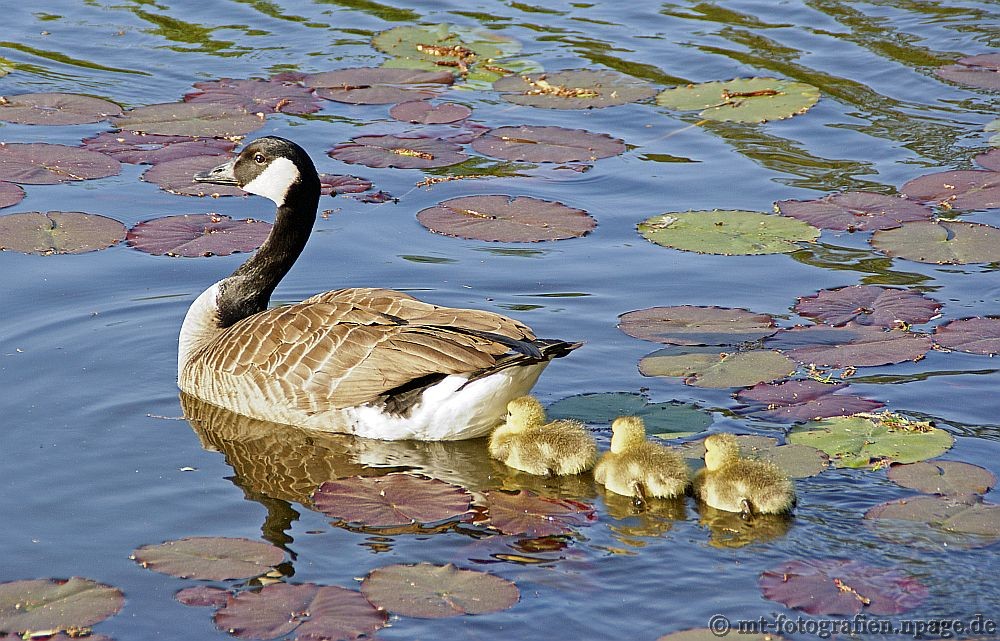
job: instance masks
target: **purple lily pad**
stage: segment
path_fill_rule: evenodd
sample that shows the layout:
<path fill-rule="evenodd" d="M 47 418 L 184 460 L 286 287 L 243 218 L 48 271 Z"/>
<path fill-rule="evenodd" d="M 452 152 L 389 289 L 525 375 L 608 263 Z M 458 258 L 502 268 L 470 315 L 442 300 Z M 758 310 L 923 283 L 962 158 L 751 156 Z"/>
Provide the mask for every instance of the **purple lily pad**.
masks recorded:
<path fill-rule="evenodd" d="M 207 103 L 235 109 L 242 109 L 251 113 L 281 113 L 304 114 L 313 113 L 320 110 L 320 103 L 315 97 L 312 90 L 294 82 L 278 80 L 224 78 L 214 81 L 194 83 L 196 91 L 185 94 L 184 101 L 190 103 Z"/>
<path fill-rule="evenodd" d="M 967 494 L 951 496 L 922 495 L 889 501 L 875 506 L 866 512 L 865 519 L 875 521 L 879 534 L 906 544 L 934 541 L 960 547 L 976 547 L 993 544 L 1000 540 L 1000 505 L 984 502 L 980 496 Z"/>
<path fill-rule="evenodd" d="M 764 597 L 813 615 L 854 615 L 862 612 L 875 615 L 891 615 L 906 612 L 918 606 L 927 596 L 928 589 L 916 579 L 898 569 L 870 566 L 852 559 L 820 559 L 816 560 L 791 560 L 762 573 L 759 582 Z"/>
<path fill-rule="evenodd" d="M 464 488 L 439 480 L 412 474 L 390 474 L 382 477 L 353 477 L 323 483 L 313 494 L 312 499 L 317 510 L 342 522 L 359 524 L 366 527 L 393 527 L 430 524 L 464 517 L 470 509 L 472 495 Z"/>
<path fill-rule="evenodd" d="M 596 513 L 590 505 L 573 500 L 542 497 L 528 490 L 521 490 L 513 494 L 495 490 L 484 493 L 489 514 L 489 525 L 504 534 L 521 534 L 533 538 L 571 533 L 574 527 L 592 524 L 597 518 Z"/>
<path fill-rule="evenodd" d="M 909 181 L 902 186 L 901 191 L 908 197 L 919 201 L 930 202 L 947 209 L 974 210 L 1000 207 L 1000 171 L 954 170 L 925 175 Z M 996 74 L 1000 78 L 1000 73 Z"/>
<path fill-rule="evenodd" d="M 899 197 L 867 192 L 846 192 L 837 194 L 832 194 L 816 200 L 783 200 L 775 203 L 776 209 L 780 214 L 801 220 L 821 229 L 842 230 L 853 232 L 860 232 L 899 227 L 904 222 L 930 219 L 933 211 L 924 205 Z"/>
<path fill-rule="evenodd" d="M 928 494 L 949 495 L 984 494 L 996 484 L 996 478 L 990 471 L 978 466 L 958 461 L 922 461 L 914 463 L 893 465 L 888 472 L 888 478 L 898 485 Z"/>
<path fill-rule="evenodd" d="M 279 583 L 266 586 L 259 591 L 244 591 L 233 597 L 214 616 L 216 626 L 239 638 L 267 640 L 293 634 L 299 641 L 351 640 L 370 635 L 386 625 L 387 616 L 369 603 L 360 592 L 336 586 L 324 586 L 313 584 L 294 584 Z"/>
<path fill-rule="evenodd" d="M 503 578 L 484 572 L 460 569 L 451 564 L 441 566 L 428 563 L 420 563 L 413 565 L 391 565 L 375 569 L 362 581 L 361 590 L 367 600 L 380 609 L 404 616 L 423 618 L 443 618 L 468 614 L 481 614 L 505 610 L 512 607 L 519 601 L 520 593 L 515 584 Z"/>
<path fill-rule="evenodd" d="M 446 102 L 435 105 L 423 100 L 401 102 L 390 109 L 389 113 L 392 118 L 405 122 L 424 124 L 447 124 L 461 121 L 469 117 L 472 113 L 472 109 L 464 105 Z"/>
<path fill-rule="evenodd" d="M 79 212 L 51 212 L 26 212 L 0 216 L 0 250 L 11 250 L 24 253 L 48 255 L 57 254 L 76 254 L 100 250 L 113 246 L 125 238 L 125 227 L 121 222 L 104 216 Z"/>
<path fill-rule="evenodd" d="M 266 222 L 249 219 L 233 220 L 229 217 L 217 214 L 187 214 L 158 218 L 138 223 L 127 233 L 128 246 L 150 254 L 189 257 L 210 256 L 252 251 L 261 245 L 271 231 L 272 225 Z"/>
<path fill-rule="evenodd" d="M 351 143 L 344 143 L 336 146 L 327 153 L 330 157 L 352 164 L 360 164 L 374 168 L 391 167 L 409 169 L 422 169 L 449 166 L 466 160 L 468 156 L 463 152 L 460 145 L 440 139 L 421 137 L 405 138 L 391 135 L 373 136 L 354 137 Z"/>
<path fill-rule="evenodd" d="M 177 577 L 210 580 L 244 579 L 262 574 L 283 561 L 285 556 L 282 550 L 270 544 L 243 538 L 213 537 L 194 537 L 138 547 L 130 557 L 147 569 Z"/>
<path fill-rule="evenodd" d="M 324 195 L 333 195 L 349 193 L 360 193 L 366 191 L 372 187 L 372 183 L 365 179 L 349 175 L 320 174 L 321 192 Z"/>
<path fill-rule="evenodd" d="M 175 599 L 179 602 L 185 605 L 197 607 L 210 607 L 219 608 L 225 605 L 231 593 L 227 590 L 215 586 L 194 586 L 182 589 L 175 594 Z"/>
<path fill-rule="evenodd" d="M 356 198 L 361 202 L 369 204 L 381 204 L 387 202 L 397 203 L 398 199 L 387 192 L 379 190 L 379 191 Z"/>
<path fill-rule="evenodd" d="M 16 184 L 8 182 L 0 181 L 0 208 L 12 206 L 20 202 L 25 196 L 24 190 Z"/>
<path fill-rule="evenodd" d="M 957 61 L 957 64 L 945 66 L 935 70 L 936 74 L 944 79 L 964 85 L 996 91 L 1000 91 L 1000 54 L 994 53 L 992 54 L 984 54 L 963 58 Z"/>
<path fill-rule="evenodd" d="M 227 156 L 237 147 L 234 141 L 214 138 L 196 138 L 188 136 L 163 136 L 121 131 L 119 132 L 105 132 L 83 140 L 83 148 L 103 153 L 123 163 L 140 164 L 152 164 L 194 156 Z"/>
<path fill-rule="evenodd" d="M 993 149 L 985 153 L 974 156 L 974 161 L 978 163 L 982 168 L 992 171 L 1000 172 L 1000 149 Z"/>
<path fill-rule="evenodd" d="M 98 122 L 123 113 L 120 106 L 109 101 L 85 95 L 66 93 L 28 93 L 8 96 L 0 96 L 0 121 L 33 125 L 72 125 Z"/>
<path fill-rule="evenodd" d="M 737 392 L 736 400 L 754 405 L 741 412 L 762 419 L 783 422 L 799 422 L 835 416 L 844 416 L 873 411 L 883 406 L 882 402 L 853 395 L 836 393 L 848 388 L 848 384 L 827 384 L 812 380 L 795 380 L 778 383 L 761 383 L 749 389 Z"/>
<path fill-rule="evenodd" d="M 766 341 L 768 347 L 778 349 L 788 356 L 800 362 L 829 367 L 874 366 L 920 360 L 932 346 L 931 337 L 926 334 L 849 323 L 841 327 L 817 326 L 798 327 L 782 330 Z"/>
<path fill-rule="evenodd" d="M 491 195 L 459 197 L 444 201 L 433 207 L 422 210 L 417 215 L 418 221 L 432 232 L 467 239 L 503 242 L 536 242 L 581 237 L 591 232 L 596 226 L 596 221 L 583 210 L 572 208 L 560 203 L 523 196 Z"/>
<path fill-rule="evenodd" d="M 561 72 L 524 75 L 509 75 L 495 81 L 492 88 L 503 93 L 502 98 L 515 104 L 554 109 L 587 109 L 621 105 L 652 97 L 656 93 L 653 87 L 642 81 L 611 71 L 570 70 Z"/>
<path fill-rule="evenodd" d="M 136 108 L 112 119 L 114 126 L 124 131 L 143 132 L 149 134 L 229 138 L 242 136 L 263 127 L 265 123 L 264 118 L 241 109 L 221 106 L 214 104 L 180 102 L 155 104 Z"/>
<path fill-rule="evenodd" d="M 245 196 L 246 192 L 236 186 L 196 182 L 193 177 L 197 173 L 209 170 L 225 162 L 225 157 L 217 155 L 201 155 L 180 158 L 159 162 L 143 173 L 141 177 L 143 181 L 158 185 L 161 189 L 175 194 L 200 197 Z"/>
<path fill-rule="evenodd" d="M 352 104 L 389 104 L 428 99 L 433 97 L 437 88 L 454 83 L 454 75 L 449 71 L 427 71 L 378 67 L 359 67 L 312 74 L 305 77 L 304 82 L 307 87 L 315 88 L 317 96 L 328 100 Z"/>
<path fill-rule="evenodd" d="M 876 231 L 870 240 L 870 244 L 877 250 L 891 257 L 898 257 L 919 262 L 937 264 L 962 264 L 1000 262 L 1000 228 L 988 225 L 956 221 L 909 222 L 897 229 Z"/>
<path fill-rule="evenodd" d="M 618 328 L 631 337 L 672 345 L 710 345 L 725 346 L 754 341 L 773 334 L 778 330 L 771 316 L 737 308 L 708 307 L 683 305 L 667 307 L 656 307 L 627 312 L 619 316 Z"/>
<path fill-rule="evenodd" d="M 55 184 L 63 182 L 102 178 L 119 174 L 121 169 L 118 161 L 106 155 L 77 147 L 58 144 L 40 143 L 0 143 L 0 180 L 24 184 Z"/>
<path fill-rule="evenodd" d="M 40 631 L 50 631 L 53 635 L 63 631 L 88 627 L 100 622 L 118 612 L 124 604 L 124 598 L 120 589 L 80 577 L 72 577 L 68 579 L 38 579 L 14 581 L 0 584 L 0 634 L 8 633 L 20 635 Z"/>
<path fill-rule="evenodd" d="M 830 325 L 841 326 L 851 322 L 861 325 L 871 325 L 889 328 L 896 326 L 901 322 L 907 324 L 917 324 L 924 323 L 936 317 L 941 307 L 941 303 L 925 296 L 917 291 L 867 285 L 858 285 L 818 291 L 814 296 L 801 297 L 793 309 L 799 314 Z"/>
<path fill-rule="evenodd" d="M 472 148 L 482 154 L 507 160 L 537 162 L 591 162 L 599 159 L 623 154 L 626 149 L 623 141 L 606 134 L 600 134 L 578 129 L 570 129 L 554 126 L 534 126 L 522 125 L 495 128 L 472 141 Z"/>
<path fill-rule="evenodd" d="M 934 341 L 939 345 L 948 349 L 977 354 L 995 355 L 1000 353 L 1000 317 L 975 317 L 950 321 L 935 328 Z"/>

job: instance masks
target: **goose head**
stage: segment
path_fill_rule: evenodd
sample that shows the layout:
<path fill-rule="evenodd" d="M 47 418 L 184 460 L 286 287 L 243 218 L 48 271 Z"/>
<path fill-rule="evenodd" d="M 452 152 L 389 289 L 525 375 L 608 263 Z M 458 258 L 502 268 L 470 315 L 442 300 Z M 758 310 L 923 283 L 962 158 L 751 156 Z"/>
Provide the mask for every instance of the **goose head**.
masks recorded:
<path fill-rule="evenodd" d="M 508 403 L 508 410 L 506 422 L 507 430 L 515 432 L 521 432 L 533 427 L 542 425 L 545 421 L 545 410 L 538 400 L 530 396 L 523 396 L 514 399 Z"/>
<path fill-rule="evenodd" d="M 270 136 L 257 139 L 246 145 L 238 156 L 210 170 L 195 174 L 194 179 L 199 182 L 237 186 L 246 192 L 266 197 L 280 207 L 286 205 L 293 195 L 314 192 L 318 201 L 319 178 L 312 160 L 302 147 L 284 138 Z"/>
<path fill-rule="evenodd" d="M 643 419 L 639 417 L 629 416 L 624 416 L 614 420 L 612 427 L 611 452 L 615 454 L 619 454 L 634 450 L 638 446 L 645 442 L 646 438 L 645 427 Z"/>
<path fill-rule="evenodd" d="M 705 457 L 705 468 L 709 471 L 714 471 L 725 465 L 733 462 L 739 458 L 740 452 L 739 444 L 737 440 L 732 434 L 724 433 L 717 433 L 711 435 L 705 439 L 704 444 L 706 450 Z"/>

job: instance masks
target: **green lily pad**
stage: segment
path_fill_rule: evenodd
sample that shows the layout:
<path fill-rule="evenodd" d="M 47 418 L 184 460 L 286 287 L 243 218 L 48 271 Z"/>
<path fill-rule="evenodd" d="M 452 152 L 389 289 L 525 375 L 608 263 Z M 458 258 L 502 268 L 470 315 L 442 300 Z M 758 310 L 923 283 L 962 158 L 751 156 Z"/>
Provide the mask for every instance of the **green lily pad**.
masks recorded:
<path fill-rule="evenodd" d="M 677 438 L 703 431 L 713 423 L 712 416 L 693 405 L 676 402 L 650 403 L 646 395 L 627 392 L 581 394 L 561 399 L 548 406 L 546 411 L 551 420 L 574 420 L 589 424 L 608 425 L 620 416 L 636 416 L 643 419 L 649 434 L 664 438 Z"/>
<path fill-rule="evenodd" d="M 0 181 L 0 208 L 12 206 L 20 202 L 25 196 L 24 190 L 17 184 L 9 182 Z"/>
<path fill-rule="evenodd" d="M 952 496 L 921 495 L 886 502 L 870 508 L 865 515 L 865 519 L 872 521 L 878 534 L 887 539 L 906 545 L 929 545 L 939 551 L 944 544 L 953 547 L 979 547 L 993 544 L 1000 540 L 1000 505 L 984 502 L 980 497 L 972 495 Z"/>
<path fill-rule="evenodd" d="M 699 115 L 704 119 L 733 122 L 763 122 L 788 118 L 805 112 L 819 101 L 820 90 L 808 84 L 773 78 L 744 78 L 727 81 L 716 81 L 667 89 L 656 96 L 657 105 L 680 110 L 702 110 Z"/>
<path fill-rule="evenodd" d="M 897 257 L 924 263 L 941 264 L 959 264 L 1000 262 L 1000 229 L 989 225 L 955 221 L 939 221 L 935 222 L 917 222 L 907 223 L 896 229 L 875 232 L 870 240 L 871 245 L 877 250 L 891 257 Z"/>
<path fill-rule="evenodd" d="M 515 104 L 552 109 L 588 109 L 622 105 L 651 97 L 656 91 L 645 82 L 611 71 L 570 70 L 561 72 L 506 76 L 493 83 L 493 88 L 502 93 L 502 99 Z"/>
<path fill-rule="evenodd" d="M 396 27 L 376 34 L 372 39 L 372 46 L 378 50 L 399 58 L 408 58 L 435 63 L 441 68 L 458 72 L 463 64 L 467 66 L 482 59 L 491 59 L 514 55 L 520 50 L 521 46 L 516 40 L 487 29 L 463 27 L 444 23 L 429 25 Z"/>
<path fill-rule="evenodd" d="M 820 234 L 820 230 L 806 223 L 790 218 L 751 211 L 733 210 L 713 210 L 667 213 L 652 217 L 638 225 L 638 232 L 649 241 L 664 246 L 691 252 L 726 255 L 754 255 L 792 252 L 801 249 L 800 242 L 813 242 Z"/>
<path fill-rule="evenodd" d="M 76 254 L 100 250 L 113 246 L 125 238 L 125 227 L 121 222 L 104 216 L 79 212 L 48 211 L 19 213 L 0 216 L 0 250 L 10 250 L 31 254 Z"/>
<path fill-rule="evenodd" d="M 119 589 L 84 578 L 72 577 L 68 579 L 36 579 L 0 583 L 0 635 L 5 633 L 28 636 L 35 632 L 46 631 L 50 634 L 92 626 L 117 613 L 124 605 L 124 597 Z"/>
<path fill-rule="evenodd" d="M 0 96 L 0 121 L 33 125 L 72 125 L 98 122 L 121 114 L 122 110 L 117 104 L 98 98 L 84 95 L 67 93 L 29 93 L 16 95 Z"/>
<path fill-rule="evenodd" d="M 417 219 L 423 226 L 435 233 L 461 238 L 497 242 L 535 242 L 561 240 L 581 237 L 591 232 L 596 226 L 596 220 L 583 210 L 573 208 L 559 202 L 547 201 L 526 196 L 490 195 L 481 195 L 449 199 L 417 213 Z"/>
<path fill-rule="evenodd" d="M 202 103 L 180 103 L 155 104 L 136 108 L 128 111 L 120 116 L 112 118 L 113 125 L 121 130 L 151 134 L 230 138 L 247 134 L 264 126 L 265 119 L 242 109 Z"/>
<path fill-rule="evenodd" d="M 924 461 L 910 464 L 893 465 L 888 472 L 888 478 L 897 484 L 923 493 L 945 495 L 984 494 L 996 484 L 996 478 L 990 471 L 978 466 L 958 461 Z"/>
<path fill-rule="evenodd" d="M 777 438 L 754 435 L 735 435 L 736 440 L 739 444 L 741 457 L 772 462 L 791 478 L 805 478 L 817 475 L 829 467 L 829 458 L 827 454 L 811 446 L 795 444 L 778 445 Z M 676 449 L 686 458 L 702 459 L 705 453 L 704 438 L 686 442 Z"/>
<path fill-rule="evenodd" d="M 946 348 L 970 353 L 990 355 L 1000 354 L 1000 317 L 976 317 L 950 321 L 935 328 L 934 341 L 939 345 Z"/>
<path fill-rule="evenodd" d="M 522 125 L 495 128 L 474 139 L 472 143 L 473 149 L 481 154 L 512 161 L 545 162 L 590 162 L 624 153 L 626 149 L 624 142 L 607 134 L 601 134 L 578 129 L 570 129 L 554 126 L 534 126 Z"/>
<path fill-rule="evenodd" d="M 640 359 L 639 370 L 645 376 L 682 377 L 687 385 L 712 388 L 747 387 L 763 382 L 768 382 L 790 376 L 798 367 L 792 360 L 778 352 L 767 350 L 755 350 L 744 352 L 720 353 L 716 350 L 681 354 L 669 349 L 655 352 Z"/>
<path fill-rule="evenodd" d="M 775 203 L 776 210 L 782 215 L 796 218 L 822 229 L 843 230 L 853 232 L 860 232 L 899 227 L 904 222 L 930 219 L 933 211 L 924 205 L 900 197 L 867 192 L 845 192 L 830 195 L 814 200 L 783 200 Z"/>
<path fill-rule="evenodd" d="M 627 334 L 636 338 L 672 345 L 703 345 L 732 346 L 754 341 L 773 334 L 778 330 L 771 315 L 757 314 L 745 309 L 682 305 L 684 306 L 657 307 L 627 312 L 619 316 L 618 328 Z"/>
<path fill-rule="evenodd" d="M 863 468 L 888 463 L 911 463 L 939 456 L 952 446 L 954 440 L 946 431 L 921 423 L 913 423 L 909 429 L 905 424 L 899 428 L 884 420 L 874 420 L 861 416 L 835 417 L 794 427 L 787 437 L 789 442 L 813 446 L 827 453 L 837 467 Z"/>
<path fill-rule="evenodd" d="M 373 570 L 361 583 L 361 591 L 372 604 L 381 609 L 399 615 L 420 618 L 443 618 L 468 614 L 481 614 L 509 609 L 519 601 L 520 594 L 515 584 L 503 578 L 484 572 L 460 569 L 451 564 L 441 566 L 428 563 L 420 563 L 412 565 L 390 565 Z"/>
<path fill-rule="evenodd" d="M 1000 132 L 1000 117 L 984 125 L 984 131 L 989 132 Z M 988 140 L 989 144 L 993 146 L 1000 146 L 1000 133 L 994 133 Z"/>
<path fill-rule="evenodd" d="M 266 572 L 283 561 L 285 556 L 282 550 L 270 544 L 243 538 L 213 537 L 194 537 L 143 546 L 134 551 L 131 558 L 147 569 L 177 577 L 210 580 L 242 579 L 257 576 Z"/>

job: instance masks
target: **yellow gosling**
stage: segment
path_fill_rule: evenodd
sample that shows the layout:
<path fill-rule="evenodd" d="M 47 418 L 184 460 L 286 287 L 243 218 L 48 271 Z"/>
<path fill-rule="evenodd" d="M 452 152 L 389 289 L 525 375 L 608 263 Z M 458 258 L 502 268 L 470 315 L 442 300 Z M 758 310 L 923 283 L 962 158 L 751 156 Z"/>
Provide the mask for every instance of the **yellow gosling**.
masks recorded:
<path fill-rule="evenodd" d="M 509 402 L 506 422 L 495 429 L 490 439 L 489 452 L 492 457 L 513 468 L 535 475 L 572 475 L 592 469 L 596 459 L 596 443 L 581 423 L 563 420 L 547 423 L 544 409 L 538 400 L 530 396 L 523 396 Z"/>
<path fill-rule="evenodd" d="M 693 490 L 696 497 L 711 507 L 724 511 L 748 514 L 781 514 L 791 512 L 796 500 L 793 483 L 779 467 L 770 462 L 741 458 L 738 441 L 732 434 L 716 433 L 705 439 L 705 467 L 699 471 L 694 480 Z"/>
<path fill-rule="evenodd" d="M 670 498 L 683 495 L 689 483 L 690 472 L 681 455 L 667 447 L 647 441 L 644 422 L 640 417 L 620 417 L 612 423 L 613 433 L 610 450 L 603 455 L 594 471 L 595 480 L 612 492 L 642 500 L 649 497 Z"/>

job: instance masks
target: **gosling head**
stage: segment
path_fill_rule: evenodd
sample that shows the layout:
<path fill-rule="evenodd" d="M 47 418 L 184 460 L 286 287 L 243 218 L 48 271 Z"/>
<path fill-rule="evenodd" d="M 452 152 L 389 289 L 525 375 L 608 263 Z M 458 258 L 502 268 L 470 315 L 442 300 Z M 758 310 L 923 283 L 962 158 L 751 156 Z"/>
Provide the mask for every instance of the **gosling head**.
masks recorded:
<path fill-rule="evenodd" d="M 705 439 L 704 444 L 706 450 L 705 457 L 705 466 L 708 471 L 714 471 L 725 465 L 730 463 L 738 459 L 740 454 L 740 450 L 738 442 L 734 435 L 727 433 L 716 433 L 709 436 Z"/>
<path fill-rule="evenodd" d="M 546 417 L 544 409 L 538 400 L 530 396 L 522 396 L 509 402 L 507 407 L 508 411 L 506 421 L 506 426 L 510 431 L 519 432 L 544 424 Z"/>
<path fill-rule="evenodd" d="M 646 438 L 645 426 L 642 418 L 638 417 L 618 417 L 612 424 L 611 452 L 617 454 L 623 453 L 634 449 L 638 446 L 645 442 Z"/>

